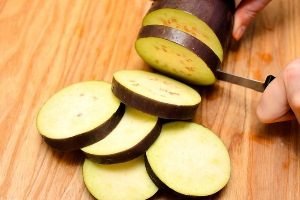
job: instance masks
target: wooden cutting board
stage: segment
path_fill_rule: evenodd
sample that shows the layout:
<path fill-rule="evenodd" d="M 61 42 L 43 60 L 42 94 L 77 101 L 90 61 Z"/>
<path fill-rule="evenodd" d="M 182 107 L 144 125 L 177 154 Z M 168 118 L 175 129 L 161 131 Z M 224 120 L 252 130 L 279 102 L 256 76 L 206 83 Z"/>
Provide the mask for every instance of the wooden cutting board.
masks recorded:
<path fill-rule="evenodd" d="M 143 16 L 152 2 L 145 0 L 55 0 L 50 1 L 30 0 L 0 0 L 0 159 L 0 199 L 93 199 L 84 186 L 81 172 L 82 156 L 78 153 L 58 153 L 49 148 L 38 134 L 35 125 L 35 117 L 40 106 L 57 90 L 72 83 L 85 80 L 100 80 L 111 81 L 113 72 L 122 69 L 148 69 L 134 50 L 134 44 Z M 296 121 L 263 126 L 256 118 L 255 109 L 261 95 L 257 92 L 219 81 L 214 87 L 199 89 L 203 99 L 195 120 L 211 129 L 222 138 L 229 150 L 232 164 L 232 175 L 228 185 L 217 198 L 225 200 L 242 200 L 247 199 L 260 200 L 291 200 L 300 199 L 300 128 Z M 226 71 L 247 77 L 262 80 L 269 74 L 278 75 L 287 63 L 300 55 L 300 0 L 275 0 L 256 19 L 247 32 L 243 40 L 233 46 L 224 67 Z"/>

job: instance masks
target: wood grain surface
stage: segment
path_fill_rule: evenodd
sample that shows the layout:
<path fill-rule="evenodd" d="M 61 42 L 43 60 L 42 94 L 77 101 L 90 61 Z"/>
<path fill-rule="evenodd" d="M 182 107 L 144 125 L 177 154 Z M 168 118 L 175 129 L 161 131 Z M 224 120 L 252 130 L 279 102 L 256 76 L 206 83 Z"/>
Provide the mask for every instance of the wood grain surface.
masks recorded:
<path fill-rule="evenodd" d="M 50 96 L 63 87 L 76 82 L 86 80 L 100 80 L 111 81 L 113 72 L 122 69 L 147 69 L 147 67 L 134 51 L 134 43 L 140 27 L 142 18 L 152 2 L 144 0 L 0 0 L 0 174 L 0 199 L 69 199 L 94 199 L 84 187 L 81 171 L 83 157 L 79 152 L 69 153 L 61 153 L 54 151 L 42 140 L 35 127 L 35 118 L 39 108 Z M 195 120 L 211 129 L 222 138 L 229 150 L 232 163 L 232 175 L 228 185 L 217 198 L 225 200 L 293 200 L 300 199 L 300 129 L 298 123 L 290 122 L 267 125 L 261 124 L 256 118 L 255 109 L 261 95 L 260 93 L 224 82 L 219 82 L 211 88 L 198 88 L 203 98 Z M 300 56 L 300 0 L 274 0 L 256 19 L 240 42 L 233 45 L 224 66 L 225 71 L 251 78 L 262 80 L 269 74 L 278 75 L 288 62 Z"/>

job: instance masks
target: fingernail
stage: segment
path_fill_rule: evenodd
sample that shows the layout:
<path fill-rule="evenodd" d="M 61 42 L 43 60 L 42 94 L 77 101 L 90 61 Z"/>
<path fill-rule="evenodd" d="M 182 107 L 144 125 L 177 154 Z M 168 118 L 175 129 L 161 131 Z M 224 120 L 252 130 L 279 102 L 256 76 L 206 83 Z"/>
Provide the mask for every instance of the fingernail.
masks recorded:
<path fill-rule="evenodd" d="M 246 29 L 246 26 L 242 26 L 238 28 L 235 35 L 235 38 L 238 40 L 242 37 Z"/>

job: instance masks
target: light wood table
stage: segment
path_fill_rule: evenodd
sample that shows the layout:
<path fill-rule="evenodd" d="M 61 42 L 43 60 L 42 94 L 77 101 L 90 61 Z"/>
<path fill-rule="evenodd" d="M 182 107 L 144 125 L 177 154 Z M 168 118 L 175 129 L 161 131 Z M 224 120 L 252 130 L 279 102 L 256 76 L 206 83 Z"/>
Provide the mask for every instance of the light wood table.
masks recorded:
<path fill-rule="evenodd" d="M 152 2 L 145 0 L 55 0 L 50 1 L 32 0 L 0 0 L 0 162 L 0 199 L 52 199 L 92 199 L 84 185 L 81 173 L 83 158 L 79 153 L 60 153 L 53 151 L 42 139 L 35 128 L 35 118 L 39 108 L 50 96 L 63 87 L 76 82 L 86 80 L 100 80 L 111 81 L 113 72 L 122 69 L 147 69 L 147 67 L 134 51 L 134 43 L 140 27 L 142 18 Z M 228 185 L 217 199 L 232 200 L 293 200 L 300 199 L 300 128 L 296 122 L 292 122 L 264 125 L 257 120 L 255 110 L 261 94 L 257 92 L 227 83 L 217 82 L 213 88 L 199 88 L 203 100 L 194 120 L 208 127 L 221 137 L 229 150 L 232 163 L 232 175 Z M 247 32 L 243 40 L 232 49 L 223 70 L 242 76 L 262 80 L 269 74 L 278 75 L 287 63 L 300 55 L 300 0 L 274 0 L 256 19 Z"/>

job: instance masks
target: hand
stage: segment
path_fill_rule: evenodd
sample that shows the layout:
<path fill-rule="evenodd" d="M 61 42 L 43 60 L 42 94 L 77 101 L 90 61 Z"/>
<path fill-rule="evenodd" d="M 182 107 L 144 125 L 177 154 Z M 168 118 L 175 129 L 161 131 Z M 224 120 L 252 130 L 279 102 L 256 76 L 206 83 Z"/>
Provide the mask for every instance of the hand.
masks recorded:
<path fill-rule="evenodd" d="M 258 117 L 262 122 L 267 123 L 271 123 L 290 120 L 295 119 L 300 123 L 300 59 L 297 59 L 289 64 L 285 69 L 266 89 L 262 96 L 257 109 L 257 113 Z M 265 7 L 266 7 L 271 0 L 242 0 L 238 6 L 235 13 L 235 20 L 234 24 L 233 35 L 234 39 L 239 40 L 243 35 L 245 31 L 248 26 L 253 20 L 257 14 L 259 12 Z"/>
<path fill-rule="evenodd" d="M 262 96 L 259 104 L 257 108 L 257 113 L 258 117 L 262 122 L 267 123 L 271 123 L 290 120 L 295 119 L 300 123 L 300 59 L 297 59 L 289 64 L 279 76 L 275 79 L 270 84 L 266 89 Z"/>
<path fill-rule="evenodd" d="M 251 23 L 259 11 L 260 11 L 272 0 L 242 0 L 238 6 L 235 13 L 234 19 L 233 38 L 237 40 L 239 40 L 241 38 L 249 24 Z"/>

